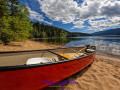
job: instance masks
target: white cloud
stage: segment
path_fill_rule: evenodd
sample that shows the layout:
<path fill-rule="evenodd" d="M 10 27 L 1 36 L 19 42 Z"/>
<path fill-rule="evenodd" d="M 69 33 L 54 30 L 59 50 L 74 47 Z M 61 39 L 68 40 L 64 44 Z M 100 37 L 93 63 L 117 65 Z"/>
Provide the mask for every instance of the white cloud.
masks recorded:
<path fill-rule="evenodd" d="M 78 15 L 79 17 L 80 12 L 79 14 L 80 8 L 79 6 L 78 8 L 78 5 L 76 1 L 70 0 L 39 0 L 41 7 L 42 13 L 43 11 L 46 15 L 48 17 L 54 21 L 62 21 L 64 23 L 69 23 L 73 22 L 76 18 Z"/>
<path fill-rule="evenodd" d="M 84 0 L 84 1 L 81 6 L 81 11 L 80 12 L 81 14 L 80 15 L 81 19 L 86 19 L 90 18 L 89 19 L 91 18 L 102 17 L 100 16 L 105 17 L 111 16 L 110 17 L 116 16 L 120 16 L 120 11 L 119 13 L 120 5 L 120 1 L 114 0 Z"/>
<path fill-rule="evenodd" d="M 44 22 L 51 25 L 52 23 L 44 20 L 44 17 L 40 14 L 34 11 L 33 11 L 28 7 L 27 7 L 30 13 L 30 16 L 31 20 L 35 20 L 40 22 Z"/>
<path fill-rule="evenodd" d="M 72 29 L 78 28 L 82 28 L 86 27 L 90 29 L 91 30 L 101 30 L 105 29 L 109 27 L 114 27 L 120 25 L 120 1 L 116 0 L 83 0 L 83 3 L 79 4 L 80 3 L 76 3 L 80 0 L 75 1 L 73 0 L 38 0 L 39 4 L 40 2 L 40 7 L 41 11 L 45 13 L 48 18 L 54 21 L 61 21 L 65 24 L 67 23 L 71 23 L 71 21 L 74 25 Z M 84 21 L 88 20 L 91 27 L 89 26 L 85 26 Z M 103 20 L 99 18 L 105 18 L 105 20 Z M 95 19 L 99 19 L 101 20 L 95 20 Z"/>
<path fill-rule="evenodd" d="M 82 21 L 89 20 L 89 25 L 90 23 L 91 27 L 86 27 L 89 28 L 89 30 L 103 30 L 109 27 L 111 27 L 120 26 L 120 10 L 119 12 L 120 8 L 120 1 L 116 0 L 84 0 L 84 1 L 81 6 L 81 10 L 80 19 L 84 20 Z M 103 18 L 106 20 L 104 20 L 99 18 Z M 95 19 L 99 19 L 100 20 L 95 20 Z"/>
<path fill-rule="evenodd" d="M 84 21 L 80 20 L 79 21 L 75 21 L 73 22 L 74 26 L 70 29 L 80 28 L 84 28 L 85 26 L 84 25 Z"/>
<path fill-rule="evenodd" d="M 111 27 L 120 26 L 120 17 L 111 17 L 113 18 L 109 18 L 105 20 L 93 21 L 90 20 L 89 22 L 92 26 L 94 28 L 95 27 L 100 29 L 101 30 L 105 29 L 109 27 Z"/>

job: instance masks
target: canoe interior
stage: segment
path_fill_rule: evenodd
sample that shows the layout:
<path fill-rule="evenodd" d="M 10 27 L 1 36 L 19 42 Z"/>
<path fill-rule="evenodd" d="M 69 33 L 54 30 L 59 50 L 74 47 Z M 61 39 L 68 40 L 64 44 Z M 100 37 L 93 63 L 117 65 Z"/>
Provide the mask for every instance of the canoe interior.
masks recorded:
<path fill-rule="evenodd" d="M 84 50 L 81 52 L 78 53 L 85 53 L 85 57 L 80 56 L 77 58 L 75 58 L 68 60 L 58 61 L 60 60 L 58 56 L 58 55 L 52 53 L 46 50 L 42 50 L 44 51 L 36 51 L 24 52 L 20 52 L 14 53 L 16 52 L 8 53 L 0 53 L 0 66 L 1 64 L 0 71 L 0 90 L 42 90 L 45 88 L 49 86 L 49 84 L 48 83 L 44 83 L 44 81 L 52 82 L 56 83 L 80 71 L 86 67 L 93 62 L 93 60 L 95 57 L 95 52 L 91 53 L 86 52 L 86 50 Z M 42 57 L 40 56 L 47 57 L 48 57 L 52 59 L 54 58 L 56 58 L 54 59 L 59 60 L 54 63 L 49 63 L 49 66 L 47 63 L 43 64 L 26 65 L 26 61 L 30 58 L 38 57 Z M 61 49 L 55 49 L 50 51 L 57 53 L 58 54 L 62 54 L 62 53 L 66 54 L 70 54 L 74 53 L 74 51 L 63 48 Z M 71 48 L 78 51 L 79 50 L 85 47 L 81 47 L 77 48 Z M 96 48 L 94 47 L 88 47 L 94 49 Z M 3 66 L 11 66 L 9 67 L 1 67 Z M 14 65 L 18 65 L 19 66 L 14 66 Z"/>
<path fill-rule="evenodd" d="M 48 50 L 40 50 L 42 51 L 37 51 L 23 52 L 19 52 L 15 53 L 17 52 L 11 53 L 0 53 L 0 67 L 5 66 L 14 66 L 21 65 L 25 65 L 28 59 L 32 58 L 41 57 L 47 57 L 53 60 L 53 59 L 56 60 L 55 62 L 61 61 L 62 60 L 59 56 L 47 51 Z M 58 54 L 63 54 L 70 55 L 80 50 L 81 49 L 86 48 L 84 47 L 76 47 L 74 48 L 69 48 L 71 49 L 65 48 L 55 49 L 49 50 L 53 52 L 54 52 Z M 84 57 L 86 55 L 92 54 L 87 52 L 86 53 L 85 49 L 79 52 L 80 53 L 85 53 Z M 91 46 L 92 47 L 88 47 L 94 49 L 96 48 L 92 46 Z M 77 56 L 80 57 L 82 56 Z"/>

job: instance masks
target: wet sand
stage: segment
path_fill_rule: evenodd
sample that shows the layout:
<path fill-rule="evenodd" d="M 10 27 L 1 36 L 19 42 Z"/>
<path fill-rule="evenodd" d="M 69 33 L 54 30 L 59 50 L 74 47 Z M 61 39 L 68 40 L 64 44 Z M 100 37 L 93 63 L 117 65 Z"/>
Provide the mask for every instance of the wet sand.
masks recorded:
<path fill-rule="evenodd" d="M 68 84 L 64 86 L 64 90 L 120 90 L 120 60 L 119 56 L 115 57 L 116 56 L 109 55 L 97 54 L 95 59 L 92 65 L 90 66 L 89 66 L 76 74 L 66 79 L 70 81 L 76 80 L 74 81 L 77 82 L 79 83 L 77 84 Z M 17 43 L 15 42 L 14 44 L 6 46 L 1 45 L 0 47 L 0 51 L 11 51 L 24 50 L 28 50 L 43 49 L 54 48 L 58 46 L 51 45 L 46 43 L 37 42 L 28 40 L 25 42 L 21 43 Z M 62 90 L 62 87 L 56 88 L 49 87 L 49 88 L 44 89 L 46 90 Z"/>

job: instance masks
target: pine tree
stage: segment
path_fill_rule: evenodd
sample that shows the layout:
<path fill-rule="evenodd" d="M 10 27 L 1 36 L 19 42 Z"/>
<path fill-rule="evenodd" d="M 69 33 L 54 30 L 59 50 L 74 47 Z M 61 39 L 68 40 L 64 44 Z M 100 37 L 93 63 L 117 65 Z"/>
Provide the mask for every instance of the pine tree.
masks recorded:
<path fill-rule="evenodd" d="M 0 17 L 7 16 L 9 15 L 9 11 L 8 6 L 9 6 L 8 1 L 9 0 L 0 0 Z"/>
<path fill-rule="evenodd" d="M 10 12 L 8 8 L 9 5 L 8 2 L 9 4 L 8 0 L 0 0 L 0 42 L 2 42 L 6 44 L 10 41 L 11 37 L 10 39 L 10 36 L 9 36 L 7 31 L 11 30 L 9 28 L 9 19 L 10 21 L 9 12 Z"/>
<path fill-rule="evenodd" d="M 21 5 L 19 4 L 19 0 L 0 0 L 0 12 L 1 10 L 0 14 L 1 18 L 0 19 L 0 39 L 5 45 L 10 43 L 12 41 L 23 41 L 27 39 L 30 35 L 30 30 L 32 30 L 32 24 L 30 23 L 30 19 L 28 17 L 29 13 L 27 7 L 25 5 Z"/>
<path fill-rule="evenodd" d="M 36 38 L 50 38 L 48 37 L 52 38 L 57 37 L 64 38 L 68 37 L 70 33 L 67 31 L 63 29 L 51 26 L 45 25 L 43 24 L 45 23 L 39 24 L 41 23 L 37 22 L 33 24 L 33 28 L 34 28 L 32 32 L 33 37 Z"/>
<path fill-rule="evenodd" d="M 11 11 L 10 15 L 13 16 L 17 16 L 17 14 L 19 6 L 19 0 L 9 0 L 10 6 L 10 11 Z"/>
<path fill-rule="evenodd" d="M 12 14 L 11 12 L 12 17 L 11 18 L 10 27 L 13 32 L 12 34 L 13 40 L 14 41 L 23 41 L 27 39 L 30 35 L 30 30 L 32 30 L 32 26 L 30 22 L 30 19 L 28 17 L 29 13 L 27 7 L 25 5 L 21 5 L 20 6 L 19 1 L 17 0 L 10 0 L 13 4 L 11 8 L 14 8 L 12 9 L 11 10 Z M 16 7 L 16 5 L 19 5 L 19 6 Z"/>

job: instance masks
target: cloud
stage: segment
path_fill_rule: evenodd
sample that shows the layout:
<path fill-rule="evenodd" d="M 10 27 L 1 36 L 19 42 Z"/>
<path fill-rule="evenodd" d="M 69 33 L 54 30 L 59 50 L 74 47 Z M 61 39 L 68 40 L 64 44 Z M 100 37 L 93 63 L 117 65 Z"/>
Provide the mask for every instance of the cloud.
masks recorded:
<path fill-rule="evenodd" d="M 73 22 L 74 26 L 70 29 L 80 28 L 84 28 L 85 26 L 84 25 L 84 21 L 80 20 L 79 21 L 75 21 Z"/>
<path fill-rule="evenodd" d="M 79 14 L 80 7 L 79 9 L 77 2 L 72 0 L 39 0 L 41 7 L 42 13 L 43 11 L 46 15 L 48 17 L 54 21 L 62 21 L 64 23 L 69 23 L 73 22 L 76 18 L 78 15 L 79 17 L 80 12 Z"/>
<path fill-rule="evenodd" d="M 80 14 L 81 12 L 80 17 L 80 21 L 81 19 L 84 23 L 85 20 L 88 20 L 88 23 L 92 26 L 90 27 L 91 26 L 86 26 L 86 28 L 88 28 L 90 30 L 103 30 L 107 28 L 112 27 L 120 26 L 120 10 L 119 12 L 120 8 L 120 1 L 116 0 L 83 0 L 85 1 L 81 4 L 80 8 L 81 6 Z M 97 19 L 99 20 L 96 20 Z"/>
<path fill-rule="evenodd" d="M 114 2 L 105 4 L 102 8 L 101 6 L 101 15 L 106 15 L 107 17 L 120 16 L 120 1 L 116 1 Z"/>
<path fill-rule="evenodd" d="M 33 20 L 39 21 L 40 22 L 44 22 L 51 25 L 52 23 L 44 20 L 44 17 L 40 14 L 35 11 L 33 11 L 28 7 L 27 7 L 29 11 L 30 15 L 30 19 Z"/>
<path fill-rule="evenodd" d="M 88 19 L 94 18 L 95 19 L 97 17 L 107 17 L 120 16 L 120 11 L 119 13 L 120 5 L 120 1 L 114 0 L 84 0 L 83 4 L 82 2 L 80 13 L 82 13 L 80 15 L 81 19 L 86 19 L 90 18 Z"/>
<path fill-rule="evenodd" d="M 73 23 L 75 25 L 70 29 L 81 28 L 88 28 L 90 30 L 101 30 L 105 29 L 109 27 L 114 27 L 120 25 L 120 7 L 120 1 L 116 0 L 83 0 L 80 4 L 79 2 L 78 4 L 79 0 L 73 1 L 75 0 L 38 0 L 38 1 L 40 4 L 40 8 L 43 13 L 50 19 L 54 21 L 60 21 L 64 23 L 65 24 L 69 23 Z M 84 23 L 86 22 L 84 21 L 89 21 L 87 22 L 91 25 L 90 26 L 86 26 Z M 99 20 L 96 20 L 97 19 Z"/>
<path fill-rule="evenodd" d="M 112 27 L 120 26 L 120 17 L 111 17 L 113 18 L 108 18 L 104 20 L 96 20 L 98 21 L 89 20 L 90 26 L 91 24 L 91 30 L 93 28 L 99 30 L 103 30 L 107 28 Z"/>

